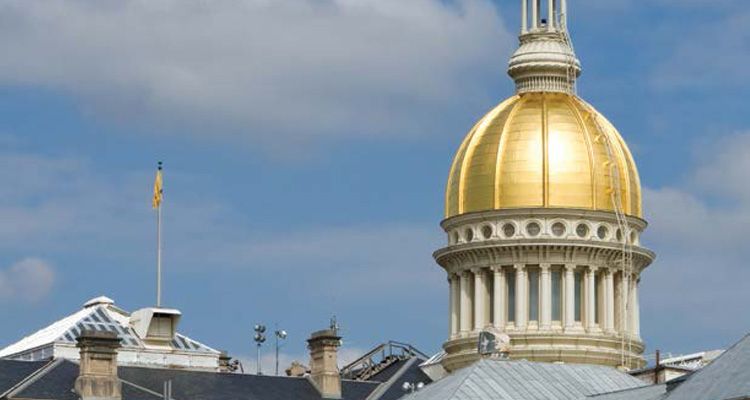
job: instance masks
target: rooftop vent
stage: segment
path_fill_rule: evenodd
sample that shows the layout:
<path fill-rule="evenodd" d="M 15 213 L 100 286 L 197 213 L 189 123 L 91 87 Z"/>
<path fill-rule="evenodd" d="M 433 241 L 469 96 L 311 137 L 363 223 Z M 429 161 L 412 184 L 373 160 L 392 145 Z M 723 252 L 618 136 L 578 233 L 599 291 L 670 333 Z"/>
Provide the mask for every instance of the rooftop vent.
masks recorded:
<path fill-rule="evenodd" d="M 92 307 L 100 305 L 114 305 L 115 301 L 110 298 L 105 296 L 100 296 L 90 300 L 85 303 L 84 303 L 83 307 L 86 308 Z"/>
<path fill-rule="evenodd" d="M 144 340 L 147 344 L 165 344 L 170 341 L 175 337 L 178 323 L 181 315 L 180 311 L 175 309 L 155 308 L 146 308 L 133 312 L 130 318 L 130 323 L 138 336 Z"/>

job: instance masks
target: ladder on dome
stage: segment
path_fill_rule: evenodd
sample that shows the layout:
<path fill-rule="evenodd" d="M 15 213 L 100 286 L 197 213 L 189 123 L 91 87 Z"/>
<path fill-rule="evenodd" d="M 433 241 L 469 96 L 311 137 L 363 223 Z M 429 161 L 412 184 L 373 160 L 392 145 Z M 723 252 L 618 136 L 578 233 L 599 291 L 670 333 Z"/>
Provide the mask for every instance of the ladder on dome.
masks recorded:
<path fill-rule="evenodd" d="M 558 20 L 558 26 L 560 26 L 560 34 L 564 43 L 568 45 L 571 51 L 571 54 L 575 54 L 575 50 L 571 39 L 569 35 L 567 24 L 567 19 L 564 13 L 561 13 L 557 16 Z M 576 72 L 574 67 L 575 63 L 575 56 L 569 55 L 567 74 L 567 82 L 569 87 L 572 92 L 571 94 L 575 95 L 577 91 L 576 87 L 577 83 L 576 78 Z"/>
<path fill-rule="evenodd" d="M 621 337 L 621 354 L 623 366 L 632 369 L 632 339 L 634 332 L 626 333 L 625 327 L 632 324 L 631 314 L 635 311 L 630 309 L 631 303 L 630 299 L 634 292 L 635 278 L 633 272 L 633 251 L 632 236 L 627 217 L 624 211 L 621 180 L 623 175 L 619 164 L 615 159 L 608 131 L 604 130 L 597 114 L 592 112 L 594 122 L 604 138 L 605 147 L 607 151 L 608 160 L 605 164 L 609 170 L 610 184 L 609 192 L 617 220 L 618 231 L 622 237 L 615 237 L 621 245 L 620 262 L 623 273 L 623 279 L 627 279 L 625 287 L 625 293 L 621 294 L 623 312 L 620 316 Z M 626 341 L 628 358 L 625 356 Z"/>
<path fill-rule="evenodd" d="M 622 311 L 619 316 L 619 321 L 621 341 L 621 366 L 632 369 L 632 334 L 626 333 L 626 325 L 630 319 L 630 298 L 634 292 L 635 281 L 633 275 L 633 248 L 632 237 L 622 198 L 621 172 L 619 164 L 615 158 L 609 130 L 599 121 L 599 114 L 586 102 L 580 99 L 588 111 L 588 117 L 592 118 L 595 125 L 600 133 L 594 140 L 598 142 L 603 140 L 606 149 L 607 159 L 604 166 L 607 168 L 610 181 L 610 186 L 608 190 L 616 217 L 619 232 L 622 238 L 617 238 L 621 245 L 619 257 L 615 262 L 620 264 L 623 274 L 623 279 L 627 279 L 627 285 L 625 285 L 625 293 L 621 293 Z M 570 47 L 572 54 L 575 54 L 573 44 L 568 31 L 565 14 L 558 15 L 561 36 L 564 43 Z M 568 84 L 572 91 L 571 95 L 576 95 L 576 81 L 575 60 L 574 56 L 570 56 L 570 60 L 567 75 Z"/>

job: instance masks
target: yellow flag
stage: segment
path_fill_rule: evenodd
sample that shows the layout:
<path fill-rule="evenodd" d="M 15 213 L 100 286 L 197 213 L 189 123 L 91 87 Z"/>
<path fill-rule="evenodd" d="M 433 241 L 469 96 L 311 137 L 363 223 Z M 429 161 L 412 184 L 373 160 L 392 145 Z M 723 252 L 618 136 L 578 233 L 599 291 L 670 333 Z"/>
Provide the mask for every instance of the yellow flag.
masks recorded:
<path fill-rule="evenodd" d="M 157 171 L 154 186 L 154 192 L 152 202 L 152 207 L 155 209 L 161 205 L 162 201 L 162 195 L 163 191 L 162 186 L 162 170 L 161 165 Z"/>

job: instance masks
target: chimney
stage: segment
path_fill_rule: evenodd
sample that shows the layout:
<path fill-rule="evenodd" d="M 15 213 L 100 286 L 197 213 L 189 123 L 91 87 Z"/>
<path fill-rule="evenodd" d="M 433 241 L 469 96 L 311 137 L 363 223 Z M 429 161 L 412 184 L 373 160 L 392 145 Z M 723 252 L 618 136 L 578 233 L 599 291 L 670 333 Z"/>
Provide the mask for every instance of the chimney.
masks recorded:
<path fill-rule="evenodd" d="M 308 341 L 308 347 L 310 351 L 310 378 L 314 385 L 320 393 L 322 398 L 327 399 L 341 399 L 341 379 L 338 367 L 337 352 L 342 340 L 336 329 L 327 329 L 313 333 Z"/>
<path fill-rule="evenodd" d="M 82 400 L 118 400 L 122 399 L 121 390 L 121 383 L 118 377 L 117 360 L 117 350 L 120 346 L 120 339 L 115 332 L 91 330 L 83 330 L 77 340 L 77 345 L 80 349 L 80 370 L 79 375 L 75 382 L 75 389 Z"/>
<path fill-rule="evenodd" d="M 229 356 L 227 352 L 222 350 L 219 355 L 218 368 L 219 372 L 233 372 L 231 364 L 232 358 L 233 357 Z"/>

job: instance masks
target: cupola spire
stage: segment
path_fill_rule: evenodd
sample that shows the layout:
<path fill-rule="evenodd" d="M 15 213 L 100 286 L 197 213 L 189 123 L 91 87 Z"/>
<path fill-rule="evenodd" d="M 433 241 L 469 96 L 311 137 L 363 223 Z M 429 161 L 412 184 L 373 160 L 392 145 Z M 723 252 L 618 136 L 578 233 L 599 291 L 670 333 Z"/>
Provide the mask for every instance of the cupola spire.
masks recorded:
<path fill-rule="evenodd" d="M 575 94 L 575 83 L 581 72 L 580 63 L 575 54 L 567 29 L 567 0 L 522 0 L 522 12 L 520 40 L 520 46 L 510 59 L 508 73 L 516 81 L 516 92 L 520 94 L 528 92 L 560 92 L 570 94 Z"/>

